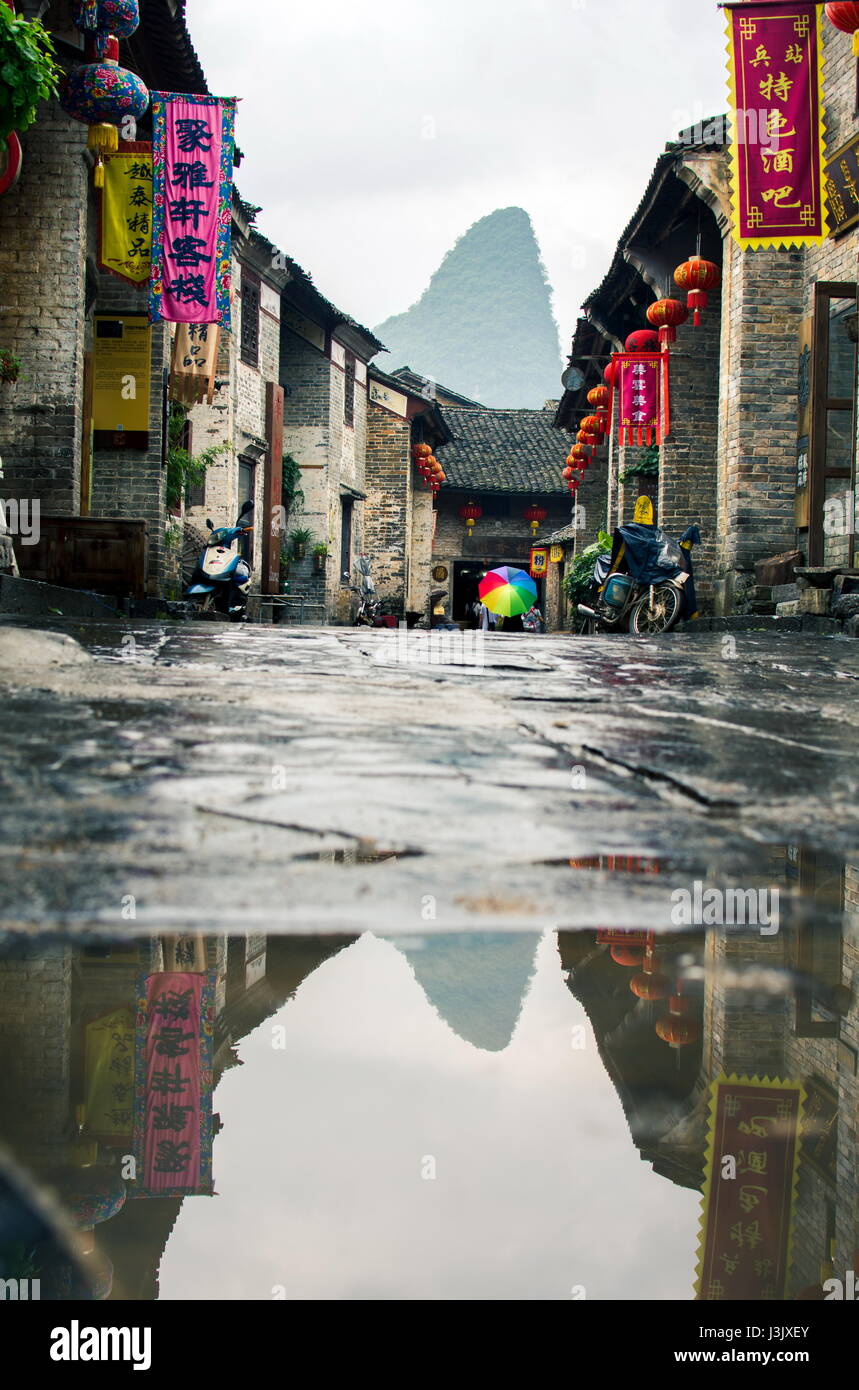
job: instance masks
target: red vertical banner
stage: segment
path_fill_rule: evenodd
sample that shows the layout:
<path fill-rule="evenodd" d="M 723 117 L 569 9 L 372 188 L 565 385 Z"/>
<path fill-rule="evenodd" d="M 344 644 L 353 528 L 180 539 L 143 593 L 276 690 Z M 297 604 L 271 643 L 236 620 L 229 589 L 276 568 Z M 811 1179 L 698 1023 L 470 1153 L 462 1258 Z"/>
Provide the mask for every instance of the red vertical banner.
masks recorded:
<path fill-rule="evenodd" d="M 780 1301 L 787 1298 L 804 1092 L 799 1082 L 720 1077 L 711 1087 L 711 1112 L 703 1198 L 702 1229 L 695 1298 L 702 1301 Z"/>
<path fill-rule="evenodd" d="M 212 1193 L 212 1055 L 214 1012 L 214 981 L 211 973 L 163 972 L 144 977 L 140 984 L 136 1021 L 134 1115 L 134 1155 L 138 1165 L 136 1196 L 170 1196 Z"/>
<path fill-rule="evenodd" d="M 619 445 L 642 445 L 661 444 L 669 432 L 668 411 L 668 367 L 669 355 L 667 351 L 660 353 L 616 353 L 611 356 L 614 369 L 611 385 L 610 432 L 617 421 Z"/>
<path fill-rule="evenodd" d="M 729 44 L 730 104 L 732 126 L 731 165 L 734 235 L 744 250 L 822 244 L 828 231 L 824 186 L 825 147 L 823 93 L 823 4 L 808 0 L 761 0 L 757 3 L 727 3 Z"/>

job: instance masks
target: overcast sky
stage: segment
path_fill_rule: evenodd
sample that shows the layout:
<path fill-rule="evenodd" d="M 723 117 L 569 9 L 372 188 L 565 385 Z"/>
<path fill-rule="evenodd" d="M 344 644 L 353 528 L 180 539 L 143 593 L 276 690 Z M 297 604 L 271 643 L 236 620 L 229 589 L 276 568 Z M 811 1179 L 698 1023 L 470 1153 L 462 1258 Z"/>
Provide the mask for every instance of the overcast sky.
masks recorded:
<path fill-rule="evenodd" d="M 323 293 L 368 327 L 408 307 L 419 297 L 447 250 L 474 221 L 498 208 L 519 205 L 531 215 L 555 293 L 555 310 L 565 353 L 581 301 L 600 281 L 663 145 L 682 127 L 726 108 L 724 16 L 713 0 L 420 0 L 358 4 L 353 0 L 188 0 L 189 28 L 214 93 L 241 96 L 236 139 L 247 155 L 238 175 L 241 195 L 262 207 L 260 229 L 308 270 Z"/>

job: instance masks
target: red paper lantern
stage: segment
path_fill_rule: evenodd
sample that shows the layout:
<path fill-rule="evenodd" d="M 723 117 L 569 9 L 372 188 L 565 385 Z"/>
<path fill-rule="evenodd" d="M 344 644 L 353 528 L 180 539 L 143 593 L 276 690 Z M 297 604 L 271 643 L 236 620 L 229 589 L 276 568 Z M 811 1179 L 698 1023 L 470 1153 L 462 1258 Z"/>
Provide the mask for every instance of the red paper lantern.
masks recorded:
<path fill-rule="evenodd" d="M 655 1030 L 658 1036 L 672 1047 L 676 1049 L 692 1045 L 698 1041 L 700 1036 L 700 1027 L 695 1019 L 669 1015 L 658 1020 L 655 1026 Z"/>
<path fill-rule="evenodd" d="M 610 402 L 610 391 L 607 385 L 601 385 L 592 389 L 587 396 L 588 403 L 596 410 L 607 409 Z"/>
<path fill-rule="evenodd" d="M 428 459 L 432 457 L 432 450 L 431 446 L 425 443 L 421 443 L 414 446 L 412 451 L 413 455 L 416 459 Z"/>
<path fill-rule="evenodd" d="M 600 442 L 599 435 L 585 430 L 580 430 L 577 436 L 577 444 L 589 448 L 596 448 Z"/>
<path fill-rule="evenodd" d="M 524 519 L 530 523 L 532 532 L 535 536 L 540 525 L 548 518 L 548 510 L 536 504 L 532 504 L 524 513 Z"/>
<path fill-rule="evenodd" d="M 695 256 L 676 269 L 674 278 L 678 287 L 688 291 L 687 300 L 689 309 L 694 310 L 694 327 L 700 326 L 701 312 L 708 306 L 708 292 L 717 288 L 721 282 L 721 271 L 716 264 Z"/>
<path fill-rule="evenodd" d="M 676 341 L 676 328 L 686 322 L 689 316 L 689 311 L 681 301 L 672 299 L 663 299 L 650 306 L 647 311 L 648 321 L 659 330 L 659 341 L 663 345 Z"/>
<path fill-rule="evenodd" d="M 583 461 L 590 462 L 590 456 L 588 447 L 583 444 L 576 444 L 571 452 L 571 458 L 574 460 L 575 466 L 581 466 Z"/>
<path fill-rule="evenodd" d="M 603 373 L 604 379 L 609 386 L 612 387 L 617 385 L 617 380 L 620 364 L 613 361 L 608 364 Z"/>
<path fill-rule="evenodd" d="M 469 536 L 473 531 L 474 527 L 477 520 L 481 519 L 483 514 L 481 506 L 470 503 L 460 508 L 459 513 L 460 517 L 466 521 L 467 528 Z"/>
<path fill-rule="evenodd" d="M 846 0 L 838 0 L 838 3 L 827 3 L 825 7 L 827 16 L 834 26 L 843 32 L 853 35 L 853 55 L 859 58 L 859 4 L 850 2 Z"/>
<path fill-rule="evenodd" d="M 638 998 L 650 1002 L 661 1000 L 667 996 L 670 985 L 670 981 L 668 977 L 659 973 L 648 973 L 645 967 L 644 973 L 637 973 L 630 982 L 630 989 Z"/>
<path fill-rule="evenodd" d="M 659 350 L 659 334 L 653 329 L 641 329 L 630 334 L 625 343 L 626 352 L 633 353 L 655 352 Z"/>
<path fill-rule="evenodd" d="M 597 415 L 588 415 L 581 421 L 580 428 L 582 431 L 586 431 L 599 437 L 601 421 Z"/>
<path fill-rule="evenodd" d="M 644 960 L 644 954 L 643 950 L 619 946 L 612 946 L 610 952 L 612 959 L 617 963 L 625 967 L 640 969 Z"/>
<path fill-rule="evenodd" d="M 574 471 L 571 465 L 567 465 L 562 472 L 562 477 L 566 480 L 570 480 L 574 475 Z"/>

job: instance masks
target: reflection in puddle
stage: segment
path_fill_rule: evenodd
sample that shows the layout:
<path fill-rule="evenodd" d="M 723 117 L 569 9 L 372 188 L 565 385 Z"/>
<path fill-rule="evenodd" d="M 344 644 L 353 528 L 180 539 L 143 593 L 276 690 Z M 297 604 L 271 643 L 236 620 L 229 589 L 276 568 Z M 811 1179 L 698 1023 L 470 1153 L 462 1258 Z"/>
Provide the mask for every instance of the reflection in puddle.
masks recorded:
<path fill-rule="evenodd" d="M 42 1299 L 566 1299 L 583 1290 L 590 1300 L 822 1299 L 825 1279 L 849 1280 L 859 1242 L 856 1147 L 859 1017 L 853 984 L 859 960 L 859 870 L 799 850 L 771 852 L 783 893 L 800 903 L 769 936 L 751 926 L 689 924 L 661 937 L 635 927 L 545 933 L 305 938 L 256 935 L 159 937 L 87 942 L 6 938 L 0 954 L 0 1279 L 38 1282 Z M 655 872 L 653 861 L 577 864 L 615 873 Z"/>

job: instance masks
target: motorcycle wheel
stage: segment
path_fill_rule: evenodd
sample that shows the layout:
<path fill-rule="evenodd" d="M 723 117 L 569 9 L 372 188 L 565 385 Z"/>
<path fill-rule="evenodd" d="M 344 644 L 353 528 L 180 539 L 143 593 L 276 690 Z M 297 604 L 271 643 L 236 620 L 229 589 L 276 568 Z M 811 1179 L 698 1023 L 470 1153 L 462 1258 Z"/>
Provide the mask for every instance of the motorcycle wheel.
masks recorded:
<path fill-rule="evenodd" d="M 682 600 L 679 590 L 673 584 L 663 584 L 653 589 L 652 605 L 650 588 L 646 591 L 642 598 L 635 604 L 630 617 L 630 632 L 636 636 L 655 636 L 665 634 L 671 630 L 679 619 Z"/>

